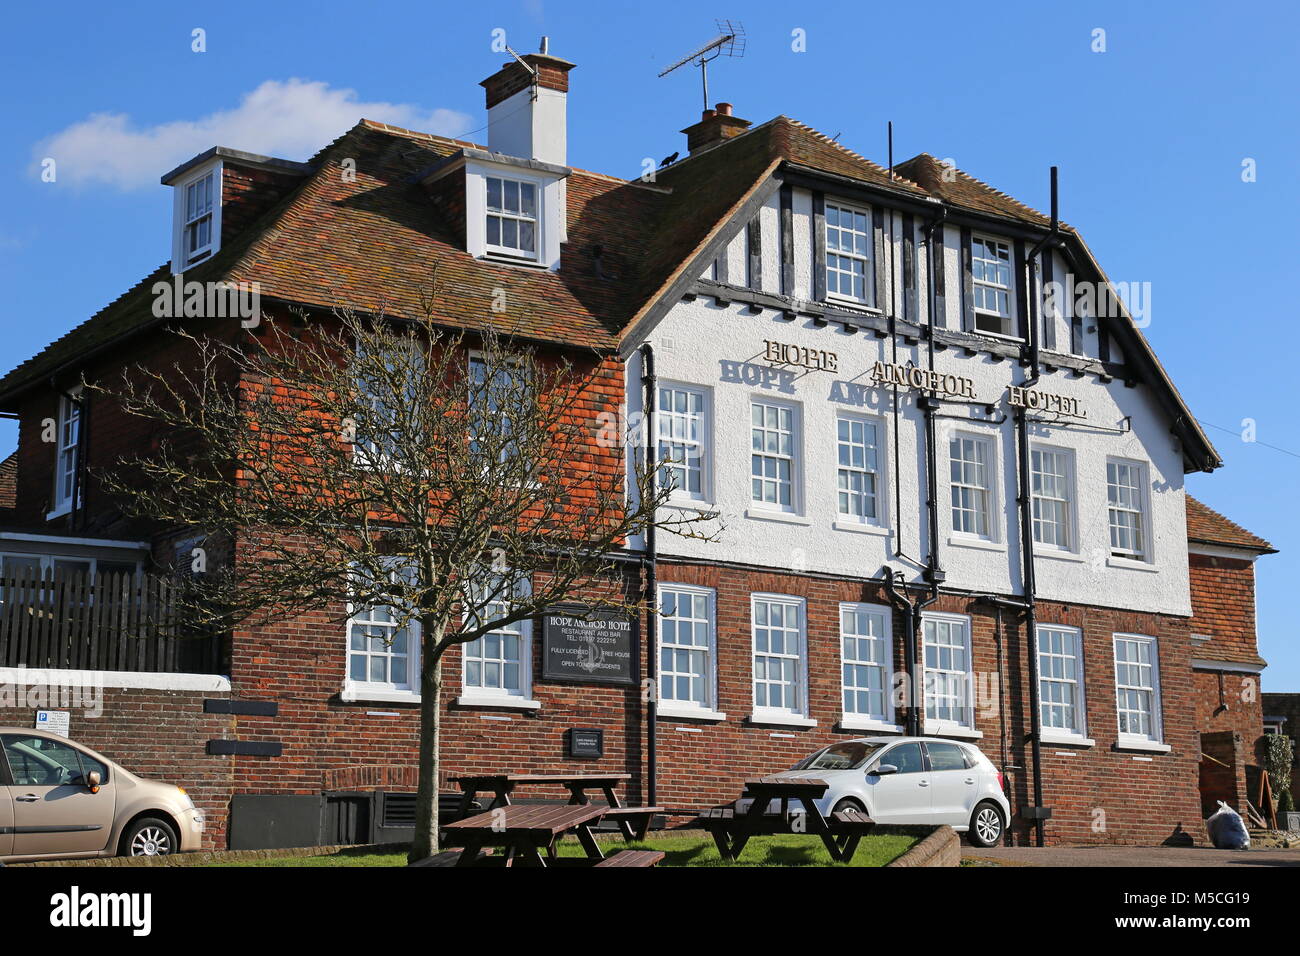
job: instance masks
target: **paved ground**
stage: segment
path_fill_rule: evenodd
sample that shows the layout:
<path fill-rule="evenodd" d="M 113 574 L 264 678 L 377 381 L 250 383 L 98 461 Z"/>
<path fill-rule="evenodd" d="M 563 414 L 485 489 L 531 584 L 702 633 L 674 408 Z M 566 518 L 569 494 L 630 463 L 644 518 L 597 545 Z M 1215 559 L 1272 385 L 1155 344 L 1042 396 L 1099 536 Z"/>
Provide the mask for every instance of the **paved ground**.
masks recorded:
<path fill-rule="evenodd" d="M 1093 867 L 1227 867 L 1240 866 L 1263 867 L 1300 867 L 1300 849 L 1267 849 L 1240 851 L 1194 848 L 1119 846 L 1097 847 L 1001 847 L 984 849 L 962 846 L 963 862 L 984 860 L 1012 866 Z"/>

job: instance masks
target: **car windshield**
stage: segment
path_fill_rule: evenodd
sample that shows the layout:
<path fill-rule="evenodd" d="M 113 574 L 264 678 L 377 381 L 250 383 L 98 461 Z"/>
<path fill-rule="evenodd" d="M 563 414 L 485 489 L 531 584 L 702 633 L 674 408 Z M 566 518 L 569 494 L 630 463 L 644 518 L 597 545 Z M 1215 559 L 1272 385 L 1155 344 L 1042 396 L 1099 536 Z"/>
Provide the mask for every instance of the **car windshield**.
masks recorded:
<path fill-rule="evenodd" d="M 804 759 L 792 769 L 799 770 L 845 770 L 859 768 L 881 749 L 882 744 L 858 741 L 848 741 L 834 744 Z"/>

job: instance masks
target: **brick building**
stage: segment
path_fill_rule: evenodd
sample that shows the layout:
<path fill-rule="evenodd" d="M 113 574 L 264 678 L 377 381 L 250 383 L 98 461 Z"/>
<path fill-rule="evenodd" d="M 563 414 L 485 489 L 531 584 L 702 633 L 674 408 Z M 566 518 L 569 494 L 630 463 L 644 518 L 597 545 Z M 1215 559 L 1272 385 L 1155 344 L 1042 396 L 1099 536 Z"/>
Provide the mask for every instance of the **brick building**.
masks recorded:
<path fill-rule="evenodd" d="M 568 730 L 603 730 L 604 750 L 591 766 L 632 773 L 629 797 L 685 809 L 732 798 L 744 776 L 784 768 L 826 742 L 864 734 L 924 733 L 976 742 L 1006 775 L 1016 841 L 1141 842 L 1204 840 L 1197 780 L 1203 733 L 1252 733 L 1246 714 L 1205 704 L 1221 680 L 1257 671 L 1250 562 L 1271 548 L 1184 495 L 1183 475 L 1222 464 L 1079 234 L 927 153 L 887 170 L 786 116 L 753 127 L 723 103 L 686 129 L 688 156 L 630 181 L 569 166 L 565 136 L 570 63 L 533 53 L 487 78 L 487 147 L 363 121 L 303 164 L 214 147 L 162 177 L 176 191 L 171 262 L 0 381 L 0 410 L 20 420 L 13 507 L 0 534 L 0 573 L 74 566 L 91 574 L 171 568 L 193 531 L 130 523 L 96 485 L 95 469 L 154 436 L 77 388 L 136 362 L 160 369 L 186 355 L 152 307 L 161 281 L 257 283 L 271 322 L 289 306 L 424 315 L 471 332 L 486 323 L 586 365 L 593 439 L 607 416 L 643 419 L 675 493 L 667 511 L 718 512 L 717 541 L 629 540 L 621 589 L 656 588 L 634 680 L 613 686 L 547 679 L 543 628 L 520 628 L 517 682 L 467 688 L 464 654 L 451 656 L 443 765 L 461 772 L 569 766 Z M 73 736 L 141 770 L 184 783 L 207 812 L 213 846 L 293 845 L 399 835 L 409 823 L 419 701 L 409 677 L 384 686 L 351 680 L 350 632 L 320 612 L 229 634 L 209 673 L 98 671 L 69 678 L 106 687 L 104 716 L 73 721 Z M 11 637 L 0 633 L 0 666 L 25 666 Z M 592 452 L 616 470 L 642 446 Z M 230 331 L 229 319 L 194 318 L 193 324 Z"/>

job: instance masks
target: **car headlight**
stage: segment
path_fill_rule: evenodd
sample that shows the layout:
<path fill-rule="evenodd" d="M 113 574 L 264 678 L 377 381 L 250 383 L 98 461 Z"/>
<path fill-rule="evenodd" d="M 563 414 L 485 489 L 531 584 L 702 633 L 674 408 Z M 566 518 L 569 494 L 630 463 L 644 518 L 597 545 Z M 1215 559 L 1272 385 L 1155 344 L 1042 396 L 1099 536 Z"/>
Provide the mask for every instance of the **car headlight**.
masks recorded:
<path fill-rule="evenodd" d="M 181 797 L 182 806 L 187 809 L 194 809 L 195 805 L 185 789 L 180 787 L 176 787 Z"/>

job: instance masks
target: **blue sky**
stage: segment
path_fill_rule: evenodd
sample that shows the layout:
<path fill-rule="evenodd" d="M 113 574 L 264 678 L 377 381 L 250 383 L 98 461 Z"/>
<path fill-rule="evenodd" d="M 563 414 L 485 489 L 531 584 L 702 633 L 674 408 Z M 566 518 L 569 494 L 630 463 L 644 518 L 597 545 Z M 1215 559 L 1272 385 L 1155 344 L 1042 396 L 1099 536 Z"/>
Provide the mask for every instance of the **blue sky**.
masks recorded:
<path fill-rule="evenodd" d="M 519 52 L 533 51 L 544 32 L 554 54 L 573 60 L 569 129 L 572 164 L 626 176 L 639 174 L 642 159 L 685 149 L 679 130 L 698 118 L 701 105 L 697 70 L 656 78 L 660 68 L 714 35 L 713 14 L 739 17 L 749 31 L 746 57 L 718 62 L 711 75 L 711 99 L 732 101 L 738 115 L 759 122 L 784 112 L 883 162 L 886 121 L 894 120 L 897 159 L 926 150 L 1039 208 L 1047 208 L 1047 168 L 1061 166 L 1062 217 L 1080 229 L 1114 281 L 1151 282 L 1149 339 L 1226 461 L 1224 470 L 1189 477 L 1189 490 L 1283 550 L 1259 561 L 1260 648 L 1271 663 L 1264 689 L 1300 691 L 1300 652 L 1293 641 L 1289 593 L 1300 567 L 1300 511 L 1293 500 L 1300 464 L 1293 358 L 1284 344 L 1294 322 L 1295 223 L 1300 204 L 1300 131 L 1291 99 L 1300 82 L 1295 39 L 1300 17 L 1294 4 L 1003 2 L 993 7 L 941 1 L 926 5 L 746 3 L 704 12 L 694 4 L 376 2 L 165 4 L 116 4 L 10 5 L 0 43 L 0 101 L 6 129 L 0 148 L 0 365 L 10 368 L 108 302 L 169 257 L 170 194 L 157 178 L 180 161 L 214 143 L 302 160 L 363 116 L 481 139 L 485 119 L 480 81 L 503 61 L 489 46 L 497 28 Z M 12 422 L 0 422 L 0 458 L 17 442 Z M 58 162 L 56 182 L 41 182 L 39 161 L 49 155 Z M 206 52 L 191 51 L 195 28 L 205 30 Z M 1242 163 L 1254 159 L 1257 181 L 1242 182 Z M 1253 420 L 1257 442 L 1240 440 L 1246 419 Z M 794 30 L 804 30 L 806 52 L 791 49 Z M 1092 52 L 1096 29 L 1105 30 L 1105 52 Z"/>

